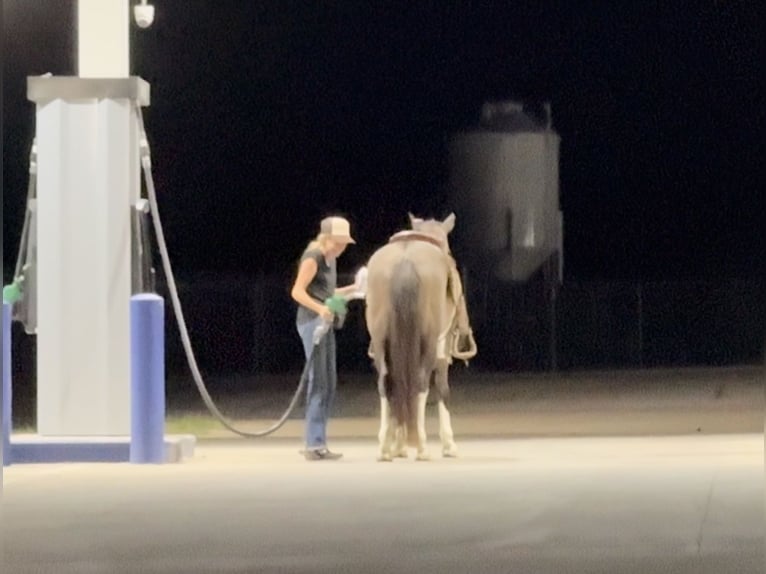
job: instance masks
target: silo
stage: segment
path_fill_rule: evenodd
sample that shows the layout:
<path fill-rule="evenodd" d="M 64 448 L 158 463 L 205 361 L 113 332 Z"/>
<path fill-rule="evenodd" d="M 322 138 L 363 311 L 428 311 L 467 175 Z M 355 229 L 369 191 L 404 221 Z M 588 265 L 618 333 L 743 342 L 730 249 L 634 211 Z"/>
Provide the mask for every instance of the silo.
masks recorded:
<path fill-rule="evenodd" d="M 544 118 L 539 119 L 525 111 L 523 104 L 514 102 L 485 103 L 478 126 L 456 134 L 450 139 L 449 156 L 449 182 L 451 203 L 457 213 L 460 231 L 458 250 L 470 252 L 475 261 L 484 267 L 490 266 L 495 277 L 502 281 L 526 282 L 555 252 L 559 254 L 559 267 L 562 260 L 562 216 L 559 208 L 558 171 L 560 137 L 551 127 L 549 106 L 545 106 Z"/>

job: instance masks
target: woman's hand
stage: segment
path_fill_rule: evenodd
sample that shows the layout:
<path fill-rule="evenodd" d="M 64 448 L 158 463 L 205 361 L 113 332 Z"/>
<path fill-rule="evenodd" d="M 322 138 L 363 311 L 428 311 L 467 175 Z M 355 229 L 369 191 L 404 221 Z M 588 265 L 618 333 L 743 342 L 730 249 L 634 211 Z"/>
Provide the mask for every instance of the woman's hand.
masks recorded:
<path fill-rule="evenodd" d="M 321 305 L 318 313 L 322 319 L 329 322 L 333 320 L 334 316 L 333 312 L 325 305 Z"/>

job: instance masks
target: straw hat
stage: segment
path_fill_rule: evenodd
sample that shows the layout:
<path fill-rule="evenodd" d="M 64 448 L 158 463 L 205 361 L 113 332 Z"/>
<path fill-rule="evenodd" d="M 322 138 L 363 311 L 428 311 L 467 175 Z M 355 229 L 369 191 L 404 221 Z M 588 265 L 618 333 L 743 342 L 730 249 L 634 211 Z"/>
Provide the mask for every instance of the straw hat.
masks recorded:
<path fill-rule="evenodd" d="M 334 216 L 323 218 L 320 225 L 320 233 L 331 237 L 336 241 L 354 244 L 357 242 L 351 237 L 349 221 L 342 217 Z"/>

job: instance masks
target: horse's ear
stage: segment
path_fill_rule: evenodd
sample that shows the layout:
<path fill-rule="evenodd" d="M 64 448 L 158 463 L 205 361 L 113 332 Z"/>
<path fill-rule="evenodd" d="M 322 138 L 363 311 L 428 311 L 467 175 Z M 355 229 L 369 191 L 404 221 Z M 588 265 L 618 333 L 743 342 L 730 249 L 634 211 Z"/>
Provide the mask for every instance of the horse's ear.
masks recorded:
<path fill-rule="evenodd" d="M 411 227 L 414 229 L 418 224 L 423 223 L 424 220 L 415 216 L 410 212 L 408 212 L 408 216 L 410 220 Z"/>
<path fill-rule="evenodd" d="M 442 227 L 447 234 L 448 234 L 454 229 L 456 217 L 454 212 L 448 215 L 442 222 Z"/>

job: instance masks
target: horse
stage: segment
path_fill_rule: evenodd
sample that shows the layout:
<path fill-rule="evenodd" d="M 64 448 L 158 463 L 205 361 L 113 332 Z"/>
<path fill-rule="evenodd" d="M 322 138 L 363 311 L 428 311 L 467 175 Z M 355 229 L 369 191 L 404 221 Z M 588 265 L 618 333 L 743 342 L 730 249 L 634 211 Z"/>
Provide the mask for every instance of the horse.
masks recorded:
<path fill-rule="evenodd" d="M 449 397 L 448 370 L 453 355 L 449 341 L 459 334 L 468 336 L 469 348 L 461 358 L 465 360 L 476 352 L 455 263 L 449 250 L 448 236 L 455 224 L 455 214 L 450 214 L 444 221 L 419 219 L 410 214 L 412 229 L 396 233 L 369 258 L 365 316 L 370 342 L 370 355 L 373 359 L 378 376 L 377 385 L 380 398 L 381 426 L 378 434 L 379 446 L 378 461 L 390 461 L 395 457 L 406 456 L 406 441 L 417 448 L 417 460 L 429 460 L 425 427 L 425 407 L 431 382 L 437 390 L 442 454 L 446 457 L 456 457 L 457 450 L 447 405 Z"/>

